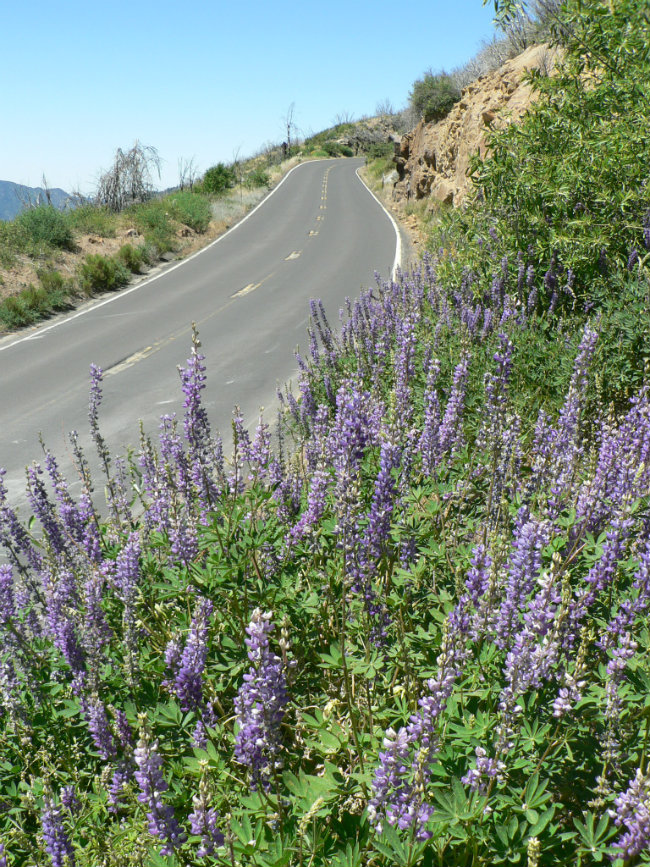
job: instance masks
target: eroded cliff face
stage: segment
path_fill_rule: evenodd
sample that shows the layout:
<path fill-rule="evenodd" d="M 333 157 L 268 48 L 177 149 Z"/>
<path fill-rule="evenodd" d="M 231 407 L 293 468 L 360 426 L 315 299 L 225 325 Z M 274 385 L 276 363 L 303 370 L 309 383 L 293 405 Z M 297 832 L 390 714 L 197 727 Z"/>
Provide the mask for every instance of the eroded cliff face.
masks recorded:
<path fill-rule="evenodd" d="M 487 151 L 485 138 L 488 129 L 502 127 L 520 117 L 528 108 L 535 96 L 530 87 L 522 81 L 525 71 L 539 68 L 549 73 L 554 65 L 556 53 L 545 44 L 531 47 L 493 72 L 481 77 L 463 89 L 461 99 L 444 119 L 435 123 L 420 123 L 400 141 L 396 156 L 398 179 L 394 186 L 393 197 L 397 204 L 429 197 L 436 201 L 460 205 L 472 186 L 468 174 L 471 157 L 477 153 L 484 159 Z"/>

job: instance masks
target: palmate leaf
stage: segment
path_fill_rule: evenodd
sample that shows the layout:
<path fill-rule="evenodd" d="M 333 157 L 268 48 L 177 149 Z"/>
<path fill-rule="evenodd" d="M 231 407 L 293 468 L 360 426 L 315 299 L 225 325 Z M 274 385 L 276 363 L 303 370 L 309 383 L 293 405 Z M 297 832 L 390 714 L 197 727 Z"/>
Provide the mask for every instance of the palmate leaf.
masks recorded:
<path fill-rule="evenodd" d="M 609 849 L 608 843 L 618 832 L 616 827 L 610 825 L 609 818 L 606 813 L 597 820 L 593 813 L 586 813 L 584 817 L 584 822 L 574 817 L 573 821 L 580 839 L 580 849 L 587 854 L 596 862 L 601 862 L 608 853 Z"/>
<path fill-rule="evenodd" d="M 435 822 L 445 823 L 452 826 L 478 819 L 482 814 L 488 799 L 478 793 L 472 793 L 468 796 L 467 792 L 458 778 L 454 777 L 451 782 L 451 790 L 445 791 L 438 791 L 434 796 L 435 810 L 433 818 Z"/>

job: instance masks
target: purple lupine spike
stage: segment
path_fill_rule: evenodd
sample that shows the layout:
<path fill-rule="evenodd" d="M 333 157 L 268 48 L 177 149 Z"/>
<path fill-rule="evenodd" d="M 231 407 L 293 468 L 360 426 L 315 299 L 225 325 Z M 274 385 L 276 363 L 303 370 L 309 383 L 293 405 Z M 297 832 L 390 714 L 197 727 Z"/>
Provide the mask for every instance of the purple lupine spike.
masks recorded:
<path fill-rule="evenodd" d="M 192 797 L 193 809 L 189 816 L 191 831 L 193 835 L 200 836 L 201 842 L 197 851 L 197 857 L 202 858 L 211 857 L 214 853 L 216 848 L 224 845 L 225 839 L 217 824 L 219 817 L 218 811 L 209 805 L 209 797 L 207 776 L 204 763 L 202 763 L 202 771 L 198 794 Z"/>
<path fill-rule="evenodd" d="M 7 867 L 7 863 L 6 852 L 4 844 L 0 843 L 0 867 Z"/>
<path fill-rule="evenodd" d="M 501 345 L 499 350 L 494 354 L 493 358 L 496 363 L 495 373 L 487 372 L 484 377 L 485 398 L 483 419 L 477 443 L 482 448 L 492 450 L 500 444 L 503 428 L 505 424 L 508 401 L 508 389 L 512 366 L 512 360 L 513 344 L 506 334 L 500 333 L 499 340 Z"/>
<path fill-rule="evenodd" d="M 43 557 L 37 550 L 29 535 L 20 522 L 13 508 L 8 505 L 8 492 L 4 480 L 7 471 L 0 466 L 0 542 L 14 561 L 20 568 L 22 557 L 36 574 L 43 569 Z"/>
<path fill-rule="evenodd" d="M 476 767 L 468 770 L 466 774 L 461 778 L 461 782 L 466 785 L 473 791 L 484 793 L 487 789 L 487 784 L 492 780 L 499 780 L 503 779 L 503 774 L 506 769 L 505 763 L 498 759 L 489 757 L 485 749 L 478 745 L 475 749 L 476 762 L 475 763 Z"/>
<path fill-rule="evenodd" d="M 79 812 L 81 808 L 81 804 L 74 785 L 68 785 L 62 787 L 60 794 L 62 805 L 73 815 Z"/>
<path fill-rule="evenodd" d="M 0 564 L 0 625 L 3 626 L 10 622 L 15 617 L 16 611 L 15 606 L 14 583 L 13 570 L 10 564 Z"/>
<path fill-rule="evenodd" d="M 110 782 L 107 788 L 108 800 L 108 810 L 112 813 L 118 813 L 124 805 L 124 797 L 126 788 L 128 784 L 134 777 L 134 770 L 131 762 L 120 762 L 113 774 Z"/>
<path fill-rule="evenodd" d="M 396 487 L 393 471 L 399 466 L 401 455 L 401 447 L 395 443 L 387 440 L 381 443 L 379 471 L 375 483 L 372 502 L 368 517 L 368 523 L 366 536 L 368 541 L 368 548 L 371 555 L 376 558 L 380 557 L 384 551 L 389 538 L 391 519 L 395 505 Z"/>
<path fill-rule="evenodd" d="M 440 414 L 440 403 L 436 386 L 440 372 L 440 361 L 436 359 L 429 359 L 425 366 L 427 381 L 423 399 L 424 405 L 424 419 L 418 447 L 422 456 L 422 472 L 429 477 L 436 467 L 439 448 Z"/>
<path fill-rule="evenodd" d="M 125 713 L 117 707 L 114 711 L 115 723 L 115 733 L 116 739 L 122 751 L 128 752 L 133 749 L 135 741 L 132 730 Z"/>
<path fill-rule="evenodd" d="M 582 451 L 582 447 L 579 436 L 582 414 L 586 398 L 589 366 L 594 353 L 598 336 L 597 332 L 586 326 L 575 361 L 573 373 L 565 401 L 556 426 L 551 459 L 554 468 L 553 485 L 553 496 L 549 501 L 549 514 L 554 517 L 561 511 L 564 495 L 574 475 Z"/>
<path fill-rule="evenodd" d="M 441 650 L 437 660 L 437 674 L 427 682 L 427 694 L 420 699 L 418 713 L 411 716 L 409 723 L 397 733 L 390 729 L 384 742 L 385 751 L 380 753 L 378 766 L 375 771 L 368 811 L 372 823 L 381 831 L 384 821 L 403 830 L 411 830 L 419 840 L 427 839 L 432 836 L 426 825 L 434 810 L 426 801 L 426 788 L 431 776 L 431 770 L 438 747 L 435 729 L 437 721 L 446 706 L 467 655 L 466 644 L 470 625 L 467 611 L 468 597 L 463 595 L 448 617 L 443 630 Z"/>
<path fill-rule="evenodd" d="M 73 848 L 64 825 L 64 820 L 62 808 L 56 805 L 51 794 L 45 793 L 41 815 L 41 833 L 46 850 L 50 857 L 52 867 L 73 867 L 76 863 Z"/>
<path fill-rule="evenodd" d="M 67 539 L 64 531 L 57 517 L 56 512 L 49 498 L 42 478 L 43 472 L 42 468 L 39 464 L 35 463 L 27 468 L 27 495 L 32 512 L 41 525 L 45 539 L 49 549 L 56 557 L 61 558 L 67 553 Z"/>
<path fill-rule="evenodd" d="M 509 646 L 517 625 L 519 616 L 525 607 L 525 601 L 534 587 L 540 572 L 542 561 L 542 550 L 548 544 L 550 537 L 550 528 L 548 522 L 539 520 L 529 515 L 527 507 L 522 507 L 516 523 L 512 552 L 507 565 L 507 578 L 503 597 L 495 626 L 497 646 L 503 649 Z"/>
<path fill-rule="evenodd" d="M 598 641 L 598 646 L 605 650 L 613 646 L 615 641 L 631 629 L 637 617 L 646 612 L 650 605 L 650 538 L 647 538 L 639 559 L 639 566 L 635 574 L 632 589 L 637 594 L 621 600 L 617 614 L 609 623 L 605 632 Z"/>
<path fill-rule="evenodd" d="M 166 659 L 170 660 L 174 669 L 174 679 L 170 685 L 179 702 L 181 709 L 185 712 L 198 709 L 203 703 L 203 676 L 207 655 L 207 640 L 210 622 L 213 610 L 213 603 L 208 599 L 200 598 L 198 602 L 193 616 L 185 645 L 179 655 L 176 649 L 166 654 Z"/>
<path fill-rule="evenodd" d="M 133 774 L 141 790 L 137 800 L 147 807 L 148 829 L 150 834 L 165 842 L 159 853 L 164 856 L 171 855 L 186 842 L 186 835 L 175 818 L 173 808 L 163 802 L 162 795 L 169 787 L 162 774 L 162 759 L 158 752 L 158 741 L 150 742 L 148 736 L 144 730 L 133 753 L 137 769 Z"/>
<path fill-rule="evenodd" d="M 235 759 L 249 769 L 252 788 L 270 789 L 272 776 L 278 764 L 281 744 L 281 727 L 287 702 L 286 681 L 282 660 L 269 648 L 269 635 L 274 629 L 270 612 L 265 613 L 256 608 L 246 629 L 247 634 L 248 658 L 252 664 L 235 699 L 237 730 L 235 741 Z"/>
<path fill-rule="evenodd" d="M 94 744 L 100 755 L 105 761 L 114 758 L 117 754 L 115 742 L 110 726 L 105 706 L 97 695 L 92 695 L 85 703 L 84 714 L 87 720 L 89 730 L 91 734 Z"/>
<path fill-rule="evenodd" d="M 468 354 L 464 354 L 459 363 L 455 368 L 452 387 L 439 430 L 439 453 L 441 457 L 446 454 L 452 454 L 461 447 L 463 435 L 462 430 L 462 421 L 468 377 L 469 363 L 470 359 Z"/>
<path fill-rule="evenodd" d="M 219 487 L 217 481 L 223 473 L 222 458 L 220 445 L 213 440 L 207 412 L 202 403 L 201 394 L 205 387 L 206 378 L 204 361 L 206 357 L 199 351 L 201 346 L 196 329 L 193 325 L 192 334 L 192 351 L 185 368 L 178 368 L 185 397 L 184 404 L 184 430 L 188 448 L 192 479 L 197 489 L 201 503 L 207 509 L 218 499 Z"/>
<path fill-rule="evenodd" d="M 86 655 L 79 639 L 77 625 L 74 620 L 72 612 L 78 608 L 79 600 L 74 574 L 66 570 L 62 570 L 57 577 L 49 576 L 45 586 L 46 616 L 48 628 L 53 644 L 62 654 L 75 675 L 83 675 L 85 668 L 85 659 Z"/>
<path fill-rule="evenodd" d="M 627 862 L 650 847 L 650 774 L 643 772 L 638 768 L 626 791 L 617 797 L 614 803 L 614 808 L 608 811 L 616 826 L 624 830 L 620 837 L 614 842 L 613 847 L 619 856 Z"/>

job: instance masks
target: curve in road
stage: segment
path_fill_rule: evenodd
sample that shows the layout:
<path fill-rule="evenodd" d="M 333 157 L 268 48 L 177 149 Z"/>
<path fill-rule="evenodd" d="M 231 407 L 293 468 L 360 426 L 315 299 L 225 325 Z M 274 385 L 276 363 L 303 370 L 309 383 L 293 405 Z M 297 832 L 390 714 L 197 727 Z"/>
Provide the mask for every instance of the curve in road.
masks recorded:
<path fill-rule="evenodd" d="M 148 432 L 155 434 L 161 415 L 183 411 L 177 368 L 189 356 L 192 321 L 198 326 L 207 366 L 206 408 L 216 429 L 229 433 L 233 405 L 240 405 L 247 426 L 255 422 L 261 406 L 272 407 L 277 386 L 295 375 L 294 349 L 306 341 L 310 298 L 321 298 L 333 324 L 345 300 L 374 282 L 375 271 L 391 274 L 399 251 L 399 232 L 392 219 L 356 175 L 361 160 L 334 160 L 305 163 L 293 169 L 263 202 L 229 232 L 188 259 L 135 286 L 0 345 L 0 465 L 6 469 L 5 481 L 12 504 L 24 508 L 24 466 L 40 455 L 39 432 L 69 479 L 73 470 L 67 433 L 75 428 L 89 457 L 87 411 L 90 363 L 99 364 L 105 374 L 100 426 L 110 447 L 116 455 L 137 442 L 139 418 Z"/>

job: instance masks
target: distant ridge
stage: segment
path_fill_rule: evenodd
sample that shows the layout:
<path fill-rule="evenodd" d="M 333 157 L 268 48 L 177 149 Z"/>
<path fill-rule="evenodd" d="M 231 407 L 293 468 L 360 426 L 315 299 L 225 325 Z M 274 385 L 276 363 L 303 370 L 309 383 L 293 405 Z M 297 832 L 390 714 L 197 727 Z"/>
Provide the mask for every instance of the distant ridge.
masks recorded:
<path fill-rule="evenodd" d="M 52 205 L 59 210 L 69 206 L 74 206 L 78 203 L 78 199 L 60 188 L 52 188 L 47 191 L 42 187 L 34 188 L 8 181 L 0 181 L 0 220 L 12 220 L 27 207 L 46 204 L 48 200 L 48 193 Z"/>

